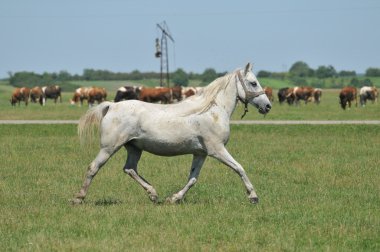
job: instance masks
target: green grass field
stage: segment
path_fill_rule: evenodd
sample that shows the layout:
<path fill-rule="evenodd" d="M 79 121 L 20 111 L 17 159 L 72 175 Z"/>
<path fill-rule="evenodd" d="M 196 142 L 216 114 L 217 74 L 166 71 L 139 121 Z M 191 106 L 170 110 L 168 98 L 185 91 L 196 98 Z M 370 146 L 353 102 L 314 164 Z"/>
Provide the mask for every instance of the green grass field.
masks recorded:
<path fill-rule="evenodd" d="M 75 125 L 0 125 L 0 158 L 1 162 L 0 183 L 0 251 L 249 251 L 380 251 L 380 187 L 378 181 L 380 174 L 380 125 L 307 125 L 279 126 L 259 125 L 231 126 L 232 132 L 228 148 L 233 156 L 243 165 L 256 188 L 261 203 L 252 206 L 246 197 L 242 183 L 236 174 L 223 165 L 211 159 L 207 160 L 201 173 L 199 181 L 189 192 L 183 203 L 178 205 L 152 204 L 143 189 L 122 171 L 127 153 L 122 149 L 109 161 L 94 180 L 85 203 L 79 206 L 73 206 L 68 202 L 80 188 L 87 167 L 98 151 L 96 146 L 80 146 Z M 354 107 L 343 112 L 338 103 L 338 90 L 323 90 L 322 103 L 296 106 L 280 105 L 275 101 L 271 112 L 265 117 L 258 114 L 251 105 L 244 120 L 380 120 L 380 104 L 370 104 L 365 107 Z M 165 158 L 144 153 L 140 165 L 140 173 L 154 185 L 162 200 L 179 190 L 186 183 L 192 156 Z M 63 103 L 55 105 L 50 99 L 45 107 L 35 104 L 11 108 L 9 100 L 13 88 L 2 82 L 0 86 L 0 120 L 77 119 L 86 111 L 87 107 L 70 106 L 68 102 L 72 94 L 66 91 L 63 95 Z M 125 85 L 121 82 L 97 83 L 87 85 L 105 85 L 112 100 L 118 86 Z M 239 104 L 232 119 L 239 120 L 244 107 Z"/>
<path fill-rule="evenodd" d="M 68 202 L 80 188 L 87 166 L 97 152 L 97 146 L 80 147 L 75 125 L 0 125 L 1 166 L 0 193 L 0 251 L 238 251 L 380 251 L 380 188 L 378 180 L 380 176 L 379 148 L 380 125 L 340 125 L 318 126 L 303 125 L 283 126 L 232 126 L 231 140 L 227 146 L 231 153 L 245 168 L 256 188 L 261 203 L 252 206 L 248 201 L 240 178 L 225 166 L 212 159 L 207 160 L 202 170 L 199 181 L 189 192 L 183 203 L 178 205 L 152 205 L 143 189 L 121 170 L 127 155 L 123 149 L 113 156 L 93 181 L 85 205 L 73 206 Z M 162 200 L 183 186 L 187 179 L 191 156 L 164 158 L 144 153 L 140 162 L 140 173 L 155 186 Z"/>

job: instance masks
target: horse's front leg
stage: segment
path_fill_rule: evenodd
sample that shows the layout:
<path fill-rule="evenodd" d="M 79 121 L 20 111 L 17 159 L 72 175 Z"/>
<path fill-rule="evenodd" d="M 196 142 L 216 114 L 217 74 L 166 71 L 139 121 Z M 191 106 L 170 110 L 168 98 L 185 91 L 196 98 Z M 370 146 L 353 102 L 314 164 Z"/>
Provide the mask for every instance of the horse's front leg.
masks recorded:
<path fill-rule="evenodd" d="M 177 203 L 181 201 L 184 197 L 187 192 L 196 182 L 200 172 L 202 166 L 207 156 L 205 155 L 194 155 L 193 158 L 192 164 L 188 181 L 184 188 L 178 192 L 172 195 L 171 197 L 167 198 L 167 202 L 172 203 Z"/>
<path fill-rule="evenodd" d="M 223 163 L 235 171 L 241 178 L 246 188 L 248 195 L 248 197 L 251 203 L 258 203 L 258 197 L 253 186 L 246 173 L 242 166 L 233 158 L 225 148 L 223 145 L 219 150 L 214 153 L 210 155 Z"/>
<path fill-rule="evenodd" d="M 139 149 L 132 145 L 127 144 L 126 146 L 125 144 L 126 150 L 127 148 L 128 155 L 126 163 L 124 167 L 124 172 L 126 173 L 143 187 L 147 192 L 151 201 L 155 203 L 159 202 L 158 201 L 158 195 L 155 189 L 150 183 L 137 173 L 137 165 L 143 151 Z"/>

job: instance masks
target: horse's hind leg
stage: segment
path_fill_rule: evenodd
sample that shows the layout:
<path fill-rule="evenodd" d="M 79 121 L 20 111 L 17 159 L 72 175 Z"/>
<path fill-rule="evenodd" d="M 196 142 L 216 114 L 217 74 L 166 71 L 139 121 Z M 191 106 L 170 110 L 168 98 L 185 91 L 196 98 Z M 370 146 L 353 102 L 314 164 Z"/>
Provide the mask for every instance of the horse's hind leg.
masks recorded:
<path fill-rule="evenodd" d="M 89 166 L 82 186 L 79 192 L 72 201 L 72 203 L 77 204 L 82 203 L 84 199 L 86 196 L 87 192 L 92 180 L 98 172 L 99 170 L 107 161 L 120 147 L 118 148 L 102 148 L 99 152 L 95 159 L 93 160 Z"/>
<path fill-rule="evenodd" d="M 196 182 L 200 172 L 202 166 L 207 156 L 200 155 L 194 155 L 193 158 L 191 169 L 188 181 L 184 188 L 177 193 L 173 194 L 171 198 L 167 198 L 167 202 L 172 203 L 177 203 L 181 201 L 184 197 L 187 192 Z"/>
<path fill-rule="evenodd" d="M 127 148 L 128 155 L 126 163 L 124 167 L 124 172 L 126 173 L 132 178 L 140 184 L 147 192 L 151 201 L 157 203 L 158 199 L 158 195 L 155 189 L 151 184 L 138 174 L 137 169 L 137 165 L 143 151 L 139 149 L 132 145 L 127 144 L 126 146 L 125 144 L 126 150 Z"/>

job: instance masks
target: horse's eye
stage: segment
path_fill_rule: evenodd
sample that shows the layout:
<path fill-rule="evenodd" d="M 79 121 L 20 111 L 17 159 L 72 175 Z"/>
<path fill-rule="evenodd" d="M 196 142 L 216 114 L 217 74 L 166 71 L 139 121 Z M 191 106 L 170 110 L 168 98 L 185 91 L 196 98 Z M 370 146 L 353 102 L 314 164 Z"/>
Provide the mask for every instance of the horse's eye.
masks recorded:
<path fill-rule="evenodd" d="M 251 82 L 251 85 L 254 87 L 258 86 L 257 85 L 257 83 L 258 82 L 255 81 Z"/>

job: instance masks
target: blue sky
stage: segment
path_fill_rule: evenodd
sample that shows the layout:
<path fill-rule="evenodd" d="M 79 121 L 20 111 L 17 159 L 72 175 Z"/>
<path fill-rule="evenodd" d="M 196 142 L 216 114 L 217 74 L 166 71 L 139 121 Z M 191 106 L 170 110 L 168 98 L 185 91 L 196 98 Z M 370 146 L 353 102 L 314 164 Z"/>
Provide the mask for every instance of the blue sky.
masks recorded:
<path fill-rule="evenodd" d="M 353 70 L 361 74 L 369 67 L 380 67 L 380 1 L 376 0 L 320 0 L 316 1 L 302 0 L 270 0 L 266 1 L 244 0 L 225 1 L 123 0 L 0 0 L 0 78 L 8 77 L 8 72 L 31 71 L 38 73 L 66 71 L 81 74 L 85 68 L 100 69 L 118 72 L 129 72 L 135 70 L 160 72 L 159 60 L 154 57 L 155 49 L 155 39 L 161 35 L 155 24 L 165 20 L 176 43 L 169 43 L 169 66 L 171 71 L 181 67 L 187 72 L 202 72 L 207 68 L 213 68 L 219 72 L 231 71 L 242 66 L 248 62 L 254 62 L 254 70 L 287 71 L 293 63 L 300 60 L 305 62 L 314 69 L 322 65 L 332 65 L 337 70 Z"/>

